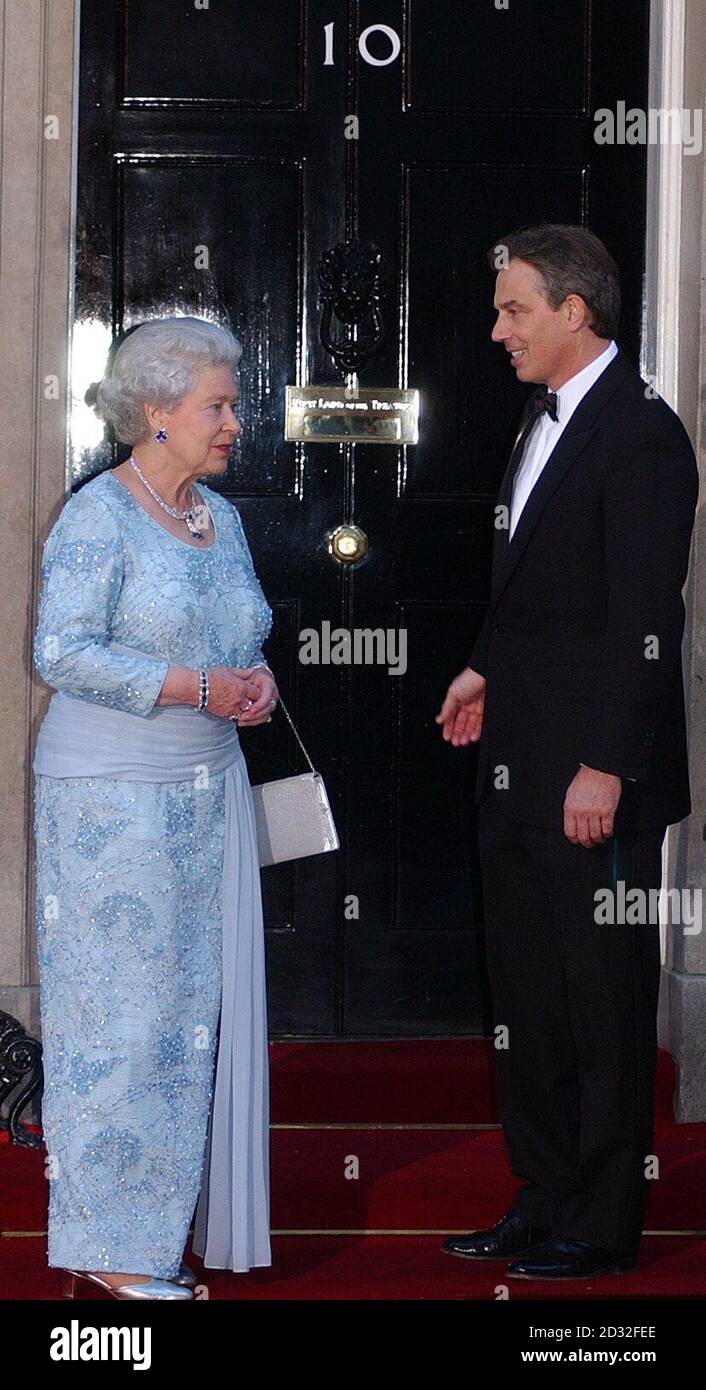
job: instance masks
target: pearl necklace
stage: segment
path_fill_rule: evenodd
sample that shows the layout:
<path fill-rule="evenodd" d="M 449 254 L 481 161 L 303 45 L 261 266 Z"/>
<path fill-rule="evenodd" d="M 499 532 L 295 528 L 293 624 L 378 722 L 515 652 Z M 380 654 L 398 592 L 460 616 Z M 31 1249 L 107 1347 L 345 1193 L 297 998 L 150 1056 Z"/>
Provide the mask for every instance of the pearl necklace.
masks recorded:
<path fill-rule="evenodd" d="M 192 500 L 192 506 L 185 511 L 181 511 L 166 503 L 153 488 L 140 469 L 135 458 L 131 455 L 128 460 L 152 496 L 162 509 L 175 519 L 186 521 L 190 533 L 196 538 L 203 538 L 204 532 L 198 528 L 195 515 L 196 507 L 202 505 L 198 500 L 192 484 L 190 487 L 190 493 Z"/>

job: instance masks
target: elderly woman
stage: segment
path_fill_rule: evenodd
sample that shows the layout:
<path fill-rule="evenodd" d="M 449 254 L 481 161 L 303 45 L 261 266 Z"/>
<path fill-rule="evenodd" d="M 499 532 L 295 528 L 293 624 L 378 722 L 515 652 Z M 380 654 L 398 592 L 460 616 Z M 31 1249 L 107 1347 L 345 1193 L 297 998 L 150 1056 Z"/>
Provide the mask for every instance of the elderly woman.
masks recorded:
<path fill-rule="evenodd" d="M 102 1285 L 109 1296 L 123 1298 L 192 1298 L 197 1278 L 181 1259 L 197 1202 L 193 1247 L 207 1266 L 240 1270 L 269 1265 L 268 1079 L 263 920 L 252 795 L 236 726 L 266 722 L 277 700 L 276 684 L 261 651 L 272 622 L 236 508 L 199 479 L 223 473 L 237 433 L 235 369 L 242 349 L 230 333 L 215 324 L 189 317 L 149 321 L 125 337 L 97 394 L 96 410 L 133 449 L 128 461 L 93 478 L 66 502 L 45 543 L 34 664 L 54 692 L 41 727 L 34 762 L 40 1000 L 45 1076 L 43 1127 L 49 1161 L 48 1263 L 62 1268 L 65 1296 Z"/>

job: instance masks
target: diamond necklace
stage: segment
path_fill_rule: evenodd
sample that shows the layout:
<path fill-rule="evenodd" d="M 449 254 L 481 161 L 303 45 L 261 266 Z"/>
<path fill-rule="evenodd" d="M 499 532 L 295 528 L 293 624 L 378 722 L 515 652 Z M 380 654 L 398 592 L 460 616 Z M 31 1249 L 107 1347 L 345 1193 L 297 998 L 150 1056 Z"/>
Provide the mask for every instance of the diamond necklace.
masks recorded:
<path fill-rule="evenodd" d="M 190 485 L 190 493 L 192 500 L 192 506 L 185 511 L 181 511 L 166 503 L 154 489 L 145 477 L 132 454 L 128 460 L 152 496 L 164 511 L 175 519 L 186 521 L 188 528 L 193 536 L 197 538 L 203 538 L 204 532 L 198 528 L 196 521 L 196 507 L 200 506 L 192 485 Z"/>

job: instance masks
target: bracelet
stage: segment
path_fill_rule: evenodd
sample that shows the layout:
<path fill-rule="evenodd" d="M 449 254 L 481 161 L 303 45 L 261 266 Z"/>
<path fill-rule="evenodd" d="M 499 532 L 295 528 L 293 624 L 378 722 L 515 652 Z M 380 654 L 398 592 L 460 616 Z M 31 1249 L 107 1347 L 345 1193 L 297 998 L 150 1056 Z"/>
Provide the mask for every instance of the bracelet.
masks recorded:
<path fill-rule="evenodd" d="M 199 669 L 199 697 L 196 709 L 202 710 L 208 707 L 209 687 L 207 671 L 204 669 Z"/>

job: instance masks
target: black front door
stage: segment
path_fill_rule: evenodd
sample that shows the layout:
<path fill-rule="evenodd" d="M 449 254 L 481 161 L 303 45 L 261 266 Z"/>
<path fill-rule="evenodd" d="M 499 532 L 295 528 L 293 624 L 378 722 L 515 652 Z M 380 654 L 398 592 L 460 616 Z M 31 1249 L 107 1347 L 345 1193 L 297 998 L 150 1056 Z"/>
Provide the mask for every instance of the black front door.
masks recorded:
<path fill-rule="evenodd" d="M 114 460 L 80 401 L 86 385 L 100 375 L 111 336 L 148 317 L 185 311 L 225 320 L 244 344 L 241 378 L 243 432 L 221 488 L 241 510 L 261 581 L 276 615 L 268 657 L 306 745 L 326 781 L 341 836 L 341 851 L 264 871 L 271 1030 L 277 1036 L 434 1036 L 483 1031 L 482 917 L 470 806 L 475 752 L 446 746 L 434 721 L 449 680 L 464 664 L 487 602 L 493 507 L 524 395 L 491 338 L 493 282 L 483 251 L 519 224 L 550 220 L 586 223 L 607 241 L 625 274 L 621 346 L 639 356 L 646 163 L 642 147 L 596 144 L 593 111 L 646 105 L 649 4 L 643 0 L 508 0 L 248 0 L 93 0 L 82 7 L 79 166 L 72 456 L 76 483 Z M 321 344 L 318 266 L 324 252 L 351 237 L 375 244 L 383 256 L 383 337 L 359 384 L 421 390 L 420 434 L 417 445 L 290 443 L 284 437 L 284 386 L 341 382 L 341 376 Z M 306 769 L 282 716 L 242 735 L 253 783 Z M 325 638 L 341 630 L 381 632 L 376 660 L 336 662 Z M 329 536 L 341 523 L 355 523 L 369 539 L 364 559 L 349 565 L 330 554 Z M 302 634 L 313 629 L 322 637 L 319 663 L 303 662 Z"/>

